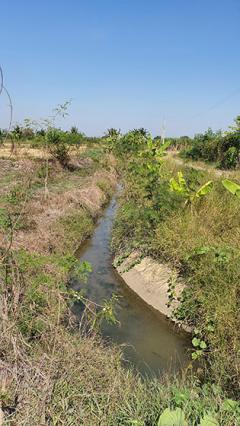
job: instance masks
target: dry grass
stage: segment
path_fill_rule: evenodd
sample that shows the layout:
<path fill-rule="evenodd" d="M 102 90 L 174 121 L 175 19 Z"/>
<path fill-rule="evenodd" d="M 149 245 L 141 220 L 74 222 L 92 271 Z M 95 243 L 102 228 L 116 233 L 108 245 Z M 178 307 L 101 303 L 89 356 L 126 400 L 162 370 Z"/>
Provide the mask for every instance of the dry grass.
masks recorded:
<path fill-rule="evenodd" d="M 94 220 L 101 212 L 101 208 L 106 201 L 115 184 L 114 169 L 102 170 L 101 162 L 92 167 L 92 161 L 84 159 L 81 166 L 90 169 L 85 178 L 80 174 L 61 169 L 56 163 L 51 163 L 48 186 L 49 192 L 46 200 L 41 173 L 38 177 L 44 163 L 38 160 L 18 160 L 1 160 L 0 178 L 1 182 L 1 210 L 8 211 L 13 218 L 19 215 L 18 224 L 22 221 L 24 226 L 14 228 L 12 243 L 9 247 L 9 238 L 5 239 L 7 231 L 1 230 L 1 256 L 7 246 L 8 249 L 1 259 L 0 277 L 2 290 L 0 303 L 1 319 L 1 392 L 4 415 L 8 417 L 7 424 L 31 425 L 48 423 L 48 414 L 45 407 L 49 405 L 54 391 L 54 387 L 65 368 L 70 377 L 71 370 L 70 363 L 72 355 L 77 359 L 72 361 L 73 372 L 84 357 L 84 345 L 75 346 L 80 337 L 79 333 L 75 339 L 61 324 L 66 321 L 67 306 L 64 294 L 66 290 L 63 283 L 66 279 L 68 266 L 63 266 L 68 256 L 72 255 L 83 239 L 89 236 L 93 229 Z M 54 419 L 58 411 L 52 413 L 52 424 L 56 424 Z M 9 270 L 9 278 L 5 277 Z M 89 344 L 89 352 L 93 350 Z"/>
<path fill-rule="evenodd" d="M 42 147 L 37 148 L 35 147 L 31 147 L 30 142 L 26 143 L 17 144 L 15 149 L 12 153 L 12 146 L 10 142 L 6 142 L 4 145 L 0 145 L 0 159 L 8 159 L 14 161 L 29 159 L 41 160 L 51 158 L 51 154 L 46 150 Z M 71 156 L 74 157 L 79 155 L 83 153 L 88 147 L 84 145 L 78 148 L 71 148 Z"/>
<path fill-rule="evenodd" d="M 20 187 L 24 190 L 30 181 L 33 188 L 30 193 L 26 204 L 22 213 L 23 226 L 15 232 L 13 247 L 16 249 L 25 249 L 32 252 L 43 253 L 47 253 L 53 249 L 55 245 L 54 239 L 60 240 L 61 231 L 56 236 L 57 228 L 55 225 L 60 221 L 62 217 L 70 217 L 80 211 L 79 219 L 84 221 L 84 217 L 96 218 L 100 212 L 115 184 L 116 176 L 113 167 L 108 170 L 104 170 L 99 166 L 92 169 L 92 162 L 85 159 L 82 163 L 82 170 L 90 168 L 92 174 L 83 178 L 78 172 L 74 173 L 62 169 L 58 164 L 54 162 L 50 164 L 50 173 L 47 199 L 43 185 L 43 178 L 36 178 L 37 171 L 45 167 L 43 162 L 34 160 L 20 160 L 15 162 L 8 160 L 1 160 L 0 178 L 1 186 L 0 196 L 4 197 L 1 204 L 2 207 L 8 207 L 8 201 L 6 198 L 10 190 Z M 79 234 L 79 244 L 89 233 L 83 235 Z M 0 231 L 0 239 L 3 245 L 3 236 Z M 16 206 L 15 211 L 19 207 L 16 199 Z M 99 168 L 102 170 L 95 170 Z"/>
<path fill-rule="evenodd" d="M 156 255 L 174 264 L 181 270 L 188 284 L 189 296 L 183 303 L 183 308 L 187 319 L 195 325 L 201 332 L 209 346 L 209 352 L 208 357 L 212 365 L 212 369 L 216 380 L 220 379 L 232 391 L 240 388 L 240 373 L 239 369 L 240 361 L 240 341 L 239 337 L 240 321 L 239 293 L 240 271 L 239 263 L 240 241 L 240 229 L 239 200 L 224 189 L 221 183 L 221 179 L 212 174 L 204 173 L 198 176 L 199 181 L 198 186 L 211 179 L 215 179 L 214 190 L 207 196 L 196 204 L 192 210 L 184 206 L 174 211 L 163 221 L 158 224 L 152 243 L 152 248 Z M 206 254 L 198 255 L 194 253 L 202 247 Z M 208 330 L 209 323 L 214 325 L 214 332 Z M 185 168 L 185 176 L 188 176 L 188 172 Z"/>

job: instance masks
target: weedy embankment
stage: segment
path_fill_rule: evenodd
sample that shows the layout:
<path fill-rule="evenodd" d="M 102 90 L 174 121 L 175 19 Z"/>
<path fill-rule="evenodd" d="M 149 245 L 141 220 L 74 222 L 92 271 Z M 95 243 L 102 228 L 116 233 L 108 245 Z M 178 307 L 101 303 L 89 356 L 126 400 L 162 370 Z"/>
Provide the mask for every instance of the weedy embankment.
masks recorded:
<path fill-rule="evenodd" d="M 63 404 L 65 397 L 61 397 L 61 389 L 68 385 L 64 380 L 64 371 L 70 376 L 76 373 L 76 365 L 87 364 L 90 354 L 94 357 L 90 363 L 93 369 L 95 364 L 105 362 L 97 359 L 97 352 L 103 350 L 97 338 L 81 339 L 79 332 L 75 336 L 71 326 L 73 319 L 69 310 L 72 302 L 67 287 L 67 279 L 69 271 L 74 269 L 78 263 L 73 254 L 83 240 L 90 236 L 93 230 L 95 221 L 114 189 L 116 178 L 113 159 L 104 153 L 101 147 L 88 148 L 79 156 L 74 155 L 75 169 L 63 168 L 55 159 L 49 159 L 47 195 L 45 186 L 46 162 L 42 157 L 31 157 L 31 149 L 28 150 L 28 159 L 16 157 L 1 160 L 0 178 L 1 182 L 0 203 L 1 293 L 1 408 L 6 424 L 57 424 L 59 412 L 55 411 L 53 399 L 59 395 L 59 404 Z M 104 354 L 109 352 L 106 348 Z"/>
<path fill-rule="evenodd" d="M 1 285 L 0 304 L 1 325 L 0 377 L 1 415 L 6 425 L 108 425 L 160 425 L 159 415 L 164 415 L 167 419 L 173 415 L 183 415 L 190 425 L 199 425 L 201 420 L 214 417 L 219 424 L 229 426 L 237 425 L 239 410 L 236 401 L 227 399 L 221 387 L 206 382 L 203 387 L 199 379 L 184 376 L 177 380 L 166 377 L 161 380 L 143 381 L 131 372 L 122 368 L 120 350 L 103 343 L 96 332 L 79 329 L 71 313 L 71 307 L 76 295 L 71 293 L 66 285 L 69 272 L 80 266 L 73 252 L 83 240 L 91 234 L 95 220 L 115 186 L 115 164 L 112 157 L 107 154 L 101 145 L 92 145 L 88 149 L 68 156 L 68 165 L 74 163 L 75 167 L 63 167 L 60 162 L 49 158 L 46 180 L 46 158 L 39 158 L 38 153 L 32 159 L 30 150 L 27 158 L 2 159 L 0 172 L 1 190 L 0 199 L 1 255 L 0 278 Z M 134 235 L 134 244 L 146 242 L 154 220 L 150 208 L 145 219 L 145 206 L 138 214 L 141 220 L 131 221 L 138 209 L 133 206 L 135 191 L 140 191 L 135 199 L 140 200 L 141 190 L 133 179 L 133 185 L 125 194 L 130 205 L 127 210 L 121 209 L 123 215 L 118 217 L 118 233 L 115 237 L 115 242 L 120 241 L 122 250 Z M 152 207 L 147 200 L 147 208 Z M 139 240 L 141 234 L 145 239 Z"/>
<path fill-rule="evenodd" d="M 239 390 L 239 349 L 239 289 L 240 267 L 239 257 L 240 249 L 240 231 L 239 198 L 227 192 L 222 183 L 222 178 L 213 172 L 199 171 L 179 165 L 172 161 L 161 158 L 163 148 L 151 139 L 149 135 L 140 130 L 131 132 L 123 136 L 118 135 L 112 142 L 114 151 L 118 156 L 123 175 L 124 190 L 120 202 L 120 208 L 116 220 L 113 241 L 113 246 L 119 257 L 123 259 L 136 249 L 141 251 L 143 256 L 148 255 L 167 263 L 185 280 L 186 288 L 181 297 L 181 304 L 174 314 L 179 320 L 185 320 L 193 329 L 193 360 L 204 361 L 206 366 L 206 375 L 204 380 L 210 380 L 228 390 L 229 394 L 237 398 Z M 169 283 L 170 304 L 174 297 L 174 283 Z M 231 174 L 231 179 L 239 182 L 239 173 Z"/>

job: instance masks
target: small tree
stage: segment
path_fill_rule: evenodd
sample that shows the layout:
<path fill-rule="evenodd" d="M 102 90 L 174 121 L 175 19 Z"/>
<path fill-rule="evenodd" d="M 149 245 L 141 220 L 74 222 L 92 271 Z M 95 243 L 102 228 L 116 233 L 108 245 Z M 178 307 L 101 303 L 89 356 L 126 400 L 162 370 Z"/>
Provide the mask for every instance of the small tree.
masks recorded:
<path fill-rule="evenodd" d="M 78 128 L 76 126 L 72 126 L 70 132 L 73 134 L 78 134 Z"/>
<path fill-rule="evenodd" d="M 23 133 L 22 129 L 19 125 L 15 125 L 15 126 L 10 134 L 11 142 L 11 154 L 15 154 L 16 152 L 16 143 L 20 143 L 19 142 L 22 138 L 23 137 Z"/>

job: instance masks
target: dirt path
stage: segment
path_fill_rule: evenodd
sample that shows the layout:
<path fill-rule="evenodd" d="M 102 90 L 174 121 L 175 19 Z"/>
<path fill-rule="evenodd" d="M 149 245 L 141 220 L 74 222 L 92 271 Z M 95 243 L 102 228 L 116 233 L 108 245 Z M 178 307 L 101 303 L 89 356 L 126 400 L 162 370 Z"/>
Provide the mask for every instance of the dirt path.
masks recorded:
<path fill-rule="evenodd" d="M 177 151 L 169 151 L 167 154 L 167 158 L 173 160 L 176 164 L 185 166 L 191 168 L 193 168 L 197 170 L 204 171 L 211 173 L 213 173 L 218 177 L 227 177 L 231 176 L 236 175 L 237 171 L 223 170 L 217 169 L 212 165 L 210 165 L 200 161 L 186 161 L 179 157 Z"/>

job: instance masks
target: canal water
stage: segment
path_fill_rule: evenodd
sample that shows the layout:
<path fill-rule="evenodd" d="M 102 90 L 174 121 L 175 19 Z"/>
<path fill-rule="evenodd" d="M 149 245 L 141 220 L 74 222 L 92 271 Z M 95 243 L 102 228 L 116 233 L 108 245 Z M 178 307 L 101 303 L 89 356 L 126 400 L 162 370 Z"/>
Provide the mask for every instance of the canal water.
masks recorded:
<path fill-rule="evenodd" d="M 113 223 L 117 205 L 115 196 L 99 220 L 93 235 L 81 248 L 76 254 L 80 261 L 86 260 L 91 263 L 93 270 L 90 274 L 87 285 L 82 283 L 77 279 L 73 279 L 71 286 L 76 290 L 87 287 L 87 296 L 93 301 L 100 304 L 114 294 L 120 296 L 116 306 L 116 314 L 119 324 L 115 325 L 103 323 L 101 331 L 104 338 L 115 343 L 122 345 L 124 363 L 139 371 L 142 375 L 159 376 L 168 371 L 176 373 L 189 363 L 189 350 L 190 344 L 188 336 L 178 331 L 172 324 L 162 316 L 155 313 L 129 289 L 112 265 L 113 258 L 110 247 Z M 73 311 L 80 316 L 82 311 L 81 305 L 76 303 Z"/>

